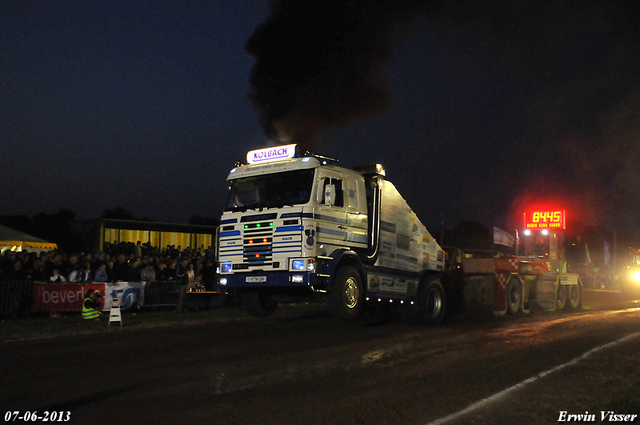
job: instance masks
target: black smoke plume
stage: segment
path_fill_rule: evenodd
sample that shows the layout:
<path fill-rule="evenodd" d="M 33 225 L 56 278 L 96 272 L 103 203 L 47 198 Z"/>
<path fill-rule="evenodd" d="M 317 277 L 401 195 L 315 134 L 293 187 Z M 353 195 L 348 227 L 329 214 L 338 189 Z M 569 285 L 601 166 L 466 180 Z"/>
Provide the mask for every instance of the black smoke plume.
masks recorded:
<path fill-rule="evenodd" d="M 271 3 L 272 16 L 256 30 L 247 42 L 247 51 L 258 59 L 252 71 L 250 97 L 259 109 L 265 134 L 271 140 L 300 143 L 303 147 L 311 148 L 323 131 L 345 127 L 351 120 L 368 118 L 382 112 L 391 100 L 383 66 L 391 60 L 394 41 L 402 31 L 403 27 L 421 12 L 432 7 L 431 2 L 399 0 L 350 0 L 346 1 L 326 0 L 303 1 L 297 0 L 276 0 Z"/>

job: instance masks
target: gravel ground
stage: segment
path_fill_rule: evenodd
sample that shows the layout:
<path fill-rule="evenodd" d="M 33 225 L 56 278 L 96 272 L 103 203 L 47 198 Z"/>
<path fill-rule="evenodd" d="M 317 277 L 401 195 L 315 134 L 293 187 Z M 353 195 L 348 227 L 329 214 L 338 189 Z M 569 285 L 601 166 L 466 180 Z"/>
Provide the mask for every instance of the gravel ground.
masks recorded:
<path fill-rule="evenodd" d="M 447 418 L 446 423 L 517 424 L 558 422 L 560 412 L 579 413 L 613 410 L 619 413 L 638 413 L 640 377 L 637 366 L 639 338 L 594 352 L 580 361 L 548 374 L 549 370 L 573 361 L 591 350 L 640 331 L 640 315 L 630 302 L 603 300 L 596 293 L 598 302 L 587 312 L 570 314 L 535 314 L 476 322 L 462 318 L 440 327 L 411 326 L 398 321 L 393 314 L 379 310 L 351 323 L 331 319 L 322 305 L 289 306 L 278 310 L 274 316 L 263 319 L 250 318 L 237 308 L 181 314 L 166 312 L 124 315 L 124 328 L 107 328 L 105 322 L 86 325 L 77 316 L 64 319 L 39 318 L 1 324 L 0 403 L 6 410 L 69 411 L 75 423 L 112 423 L 114 419 L 131 423 L 276 424 L 425 424 Z M 38 324 L 53 327 L 48 333 L 37 329 Z M 457 413 L 475 405 L 467 414 Z"/>

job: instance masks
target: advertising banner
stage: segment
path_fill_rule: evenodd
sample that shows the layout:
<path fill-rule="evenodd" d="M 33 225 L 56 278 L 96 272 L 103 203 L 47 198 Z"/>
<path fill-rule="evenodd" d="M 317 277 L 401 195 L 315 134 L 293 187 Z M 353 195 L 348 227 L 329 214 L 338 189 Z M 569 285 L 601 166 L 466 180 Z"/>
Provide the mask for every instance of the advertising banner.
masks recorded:
<path fill-rule="evenodd" d="M 104 295 L 105 284 L 101 283 L 87 284 L 86 285 L 65 283 L 46 283 L 34 282 L 34 311 L 65 312 L 78 312 L 82 311 L 82 307 L 86 292 L 90 289 L 97 291 Z M 104 298 L 100 305 L 104 305 Z"/>
<path fill-rule="evenodd" d="M 513 247 L 515 243 L 515 236 L 505 231 L 494 226 L 494 241 L 493 243 L 497 245 L 502 245 L 510 247 Z"/>
<path fill-rule="evenodd" d="M 145 282 L 127 282 L 80 284 L 68 283 L 50 283 L 34 282 L 34 311 L 65 312 L 81 312 L 86 292 L 90 289 L 100 292 L 102 296 L 99 310 L 108 312 L 111 308 L 111 302 L 112 298 L 118 298 L 122 309 L 139 306 L 143 305 Z"/>
<path fill-rule="evenodd" d="M 104 298 L 104 304 L 103 311 L 107 311 L 111 309 L 111 301 L 114 297 L 120 299 L 120 308 L 125 309 L 140 306 L 143 304 L 144 298 L 144 292 L 145 282 L 116 282 L 114 283 L 107 283 L 103 294 Z"/>

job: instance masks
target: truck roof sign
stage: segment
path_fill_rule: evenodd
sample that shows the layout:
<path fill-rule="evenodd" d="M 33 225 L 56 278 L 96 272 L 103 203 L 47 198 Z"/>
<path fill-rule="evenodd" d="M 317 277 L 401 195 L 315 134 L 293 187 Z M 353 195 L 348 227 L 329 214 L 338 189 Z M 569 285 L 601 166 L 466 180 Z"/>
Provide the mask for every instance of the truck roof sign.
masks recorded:
<path fill-rule="evenodd" d="M 292 158 L 295 156 L 296 144 L 292 144 L 288 145 L 284 145 L 248 151 L 246 159 L 248 164 L 264 163 L 267 162 L 283 160 Z"/>

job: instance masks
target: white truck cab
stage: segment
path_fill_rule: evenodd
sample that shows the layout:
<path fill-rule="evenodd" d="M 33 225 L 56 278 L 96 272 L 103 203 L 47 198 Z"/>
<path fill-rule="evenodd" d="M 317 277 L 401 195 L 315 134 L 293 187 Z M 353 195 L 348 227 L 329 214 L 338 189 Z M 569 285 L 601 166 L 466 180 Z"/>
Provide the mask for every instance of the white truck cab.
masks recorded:
<path fill-rule="evenodd" d="M 384 169 L 379 165 L 350 169 L 335 166 L 336 160 L 319 156 L 296 157 L 296 144 L 251 151 L 247 154 L 247 164 L 232 169 L 228 176 L 229 190 L 226 207 L 221 219 L 218 236 L 219 286 L 223 290 L 240 292 L 244 306 L 252 315 L 265 316 L 274 312 L 280 298 L 323 296 L 334 316 L 353 319 L 367 300 L 415 305 L 428 320 L 436 322 L 443 318 L 445 310 L 445 293 L 438 275 L 444 270 L 444 253 L 391 183 L 384 179 Z"/>

